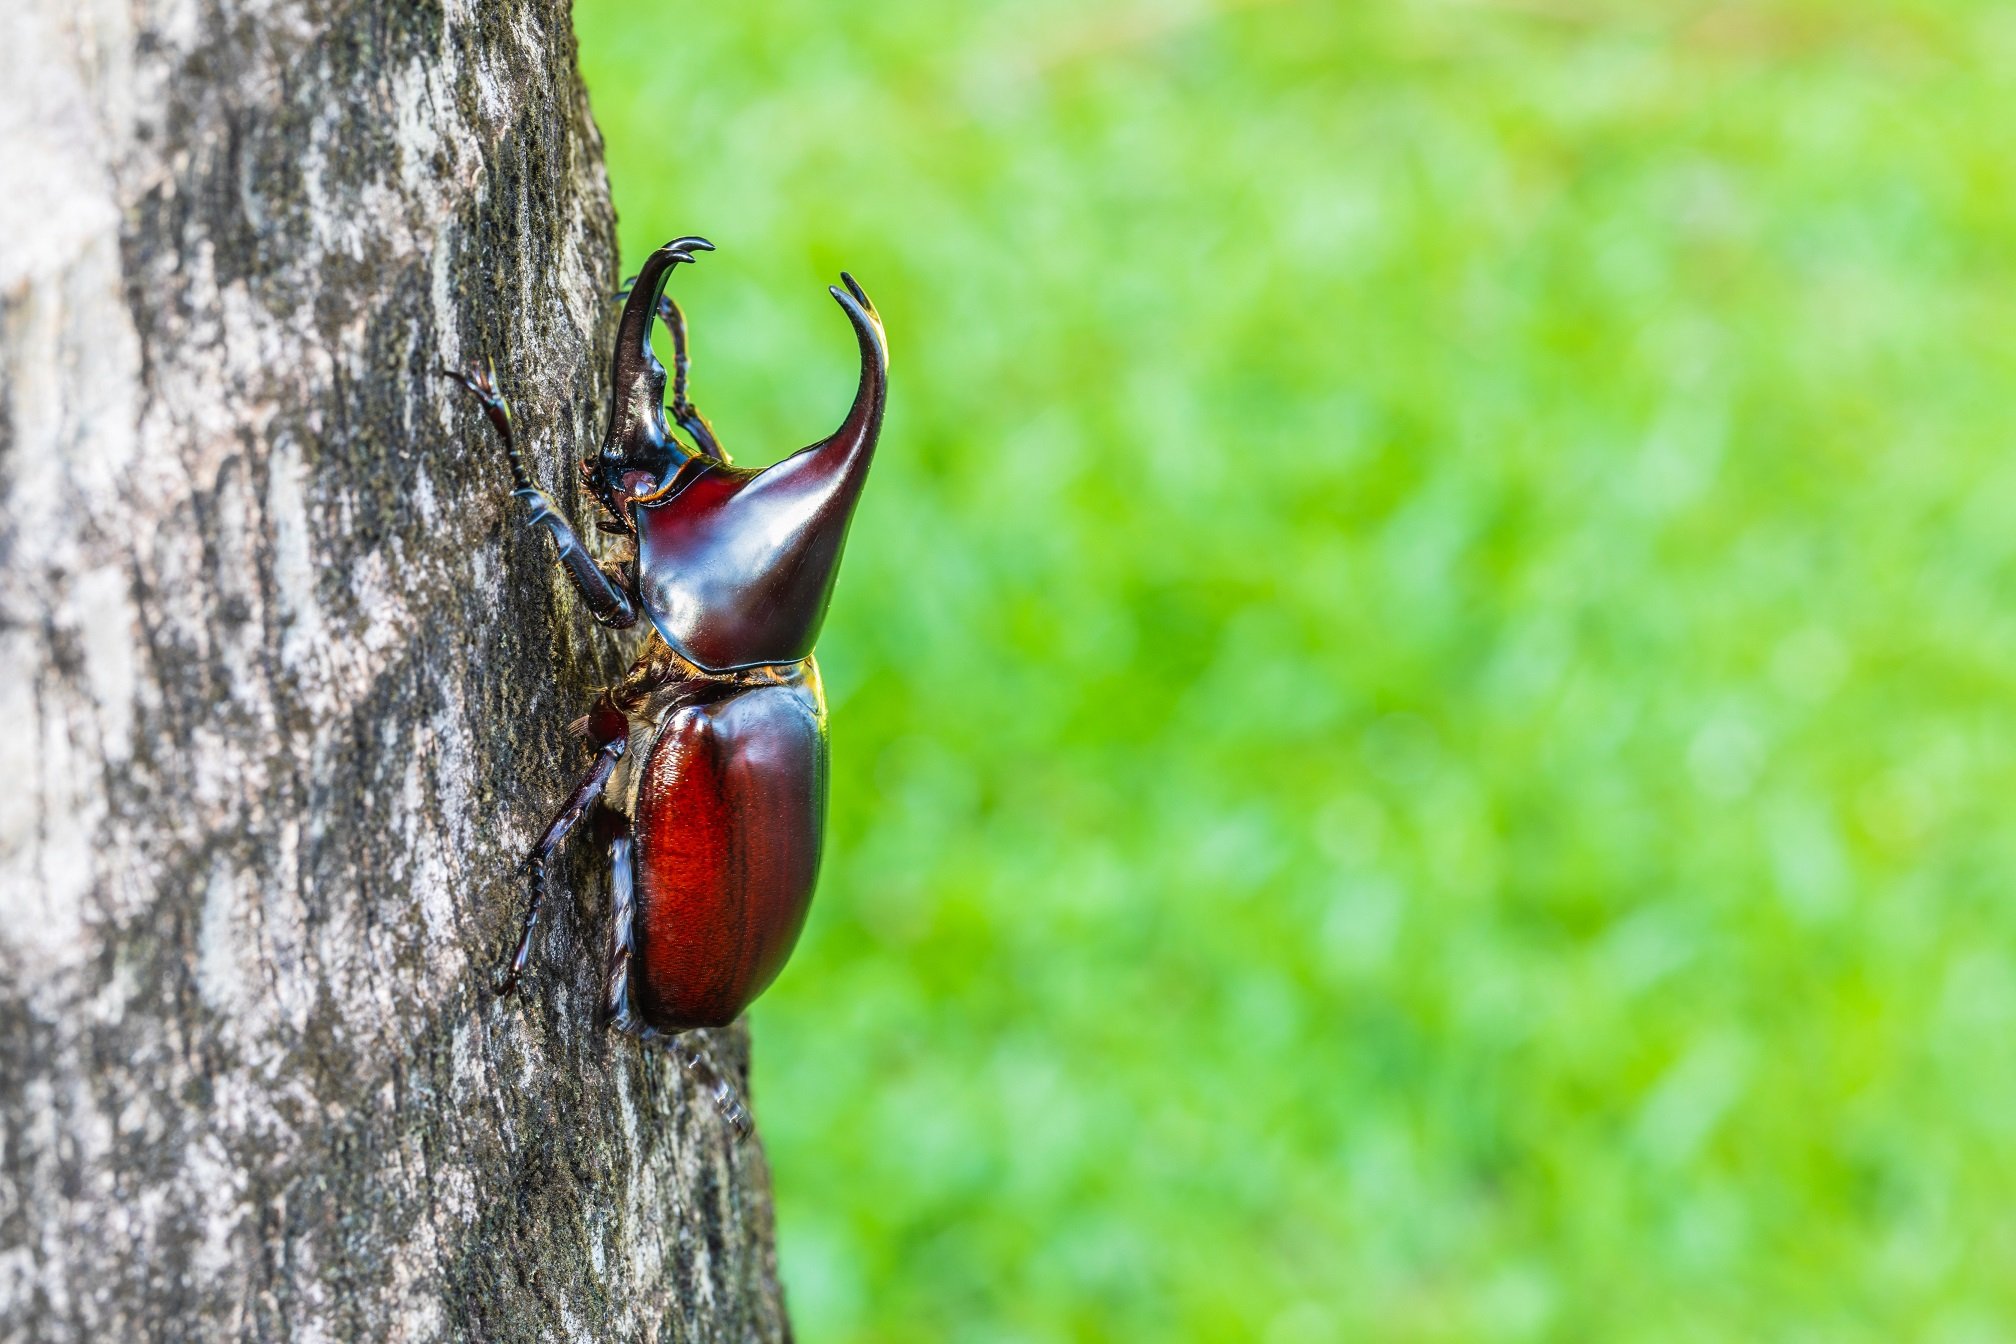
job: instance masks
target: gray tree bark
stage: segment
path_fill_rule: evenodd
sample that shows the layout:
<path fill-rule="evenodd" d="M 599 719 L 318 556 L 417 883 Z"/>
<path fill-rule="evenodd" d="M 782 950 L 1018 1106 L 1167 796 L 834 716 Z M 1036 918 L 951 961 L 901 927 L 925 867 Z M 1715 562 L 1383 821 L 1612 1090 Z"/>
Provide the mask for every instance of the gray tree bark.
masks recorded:
<path fill-rule="evenodd" d="M 606 901 L 589 844 L 564 868 L 525 995 L 498 1001 L 487 983 L 512 942 L 525 888 L 516 863 L 589 758 L 566 728 L 625 653 L 592 625 L 509 497 L 505 466 L 473 406 L 433 370 L 490 354 L 518 408 L 542 483 L 586 518 L 571 466 L 599 436 L 616 258 L 599 142 L 578 79 L 565 0 L 9 0 L 0 7 L 0 1149 L 0 1340 L 634 1340 L 783 1338 L 766 1169 L 672 1062 L 593 1026 Z M 715 1056 L 745 1075 L 746 1038 L 713 1041 Z"/>

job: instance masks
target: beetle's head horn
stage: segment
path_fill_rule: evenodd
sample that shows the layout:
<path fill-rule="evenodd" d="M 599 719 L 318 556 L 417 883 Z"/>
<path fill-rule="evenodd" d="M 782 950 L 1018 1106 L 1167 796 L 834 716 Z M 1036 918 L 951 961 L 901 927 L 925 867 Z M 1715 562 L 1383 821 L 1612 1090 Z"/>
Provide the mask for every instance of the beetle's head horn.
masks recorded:
<path fill-rule="evenodd" d="M 888 349 L 881 319 L 859 284 L 843 272 L 843 286 L 830 289 L 853 326 L 860 351 L 860 379 L 847 417 L 833 434 L 760 471 L 710 465 L 670 500 L 637 508 L 640 578 L 647 610 L 668 642 L 693 661 L 710 670 L 793 662 L 810 654 L 826 612 L 844 543 L 873 458 L 887 395 Z"/>
<path fill-rule="evenodd" d="M 621 518 L 623 499 L 655 490 L 691 455 L 672 435 L 663 416 L 666 371 L 651 347 L 652 328 L 667 281 L 678 263 L 694 261 L 693 252 L 715 250 L 707 239 L 689 236 L 672 240 L 653 252 L 632 281 L 621 317 L 615 351 L 610 419 L 601 454 L 582 463 L 585 474 L 605 505 Z"/>

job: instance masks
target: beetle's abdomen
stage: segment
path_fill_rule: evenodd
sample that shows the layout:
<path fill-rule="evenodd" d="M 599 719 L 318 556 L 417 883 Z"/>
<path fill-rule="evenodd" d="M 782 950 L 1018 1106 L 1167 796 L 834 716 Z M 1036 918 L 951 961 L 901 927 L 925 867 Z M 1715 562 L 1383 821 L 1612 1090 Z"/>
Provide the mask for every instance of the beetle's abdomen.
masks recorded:
<path fill-rule="evenodd" d="M 638 1008 L 646 1023 L 665 1031 L 728 1024 L 773 981 L 790 954 L 809 908 L 818 868 L 825 816 L 827 756 L 824 702 L 816 670 L 807 659 L 798 675 L 770 684 L 724 685 L 725 694 L 680 707 L 663 722 L 644 762 L 635 818 L 637 899 L 633 971 Z"/>

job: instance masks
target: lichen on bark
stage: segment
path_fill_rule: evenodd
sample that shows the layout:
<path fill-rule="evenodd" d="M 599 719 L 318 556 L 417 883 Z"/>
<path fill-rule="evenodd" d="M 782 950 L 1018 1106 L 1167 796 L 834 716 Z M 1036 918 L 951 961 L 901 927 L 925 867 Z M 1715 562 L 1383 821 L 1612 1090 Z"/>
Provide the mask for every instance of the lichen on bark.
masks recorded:
<path fill-rule="evenodd" d="M 527 996 L 499 1002 L 485 989 L 524 897 L 517 861 L 587 758 L 565 726 L 624 659 L 557 578 L 545 539 L 522 529 L 496 451 L 438 366 L 494 356 L 545 487 L 585 516 L 569 465 L 599 433 L 614 264 L 611 211 L 563 0 L 424 3 L 19 0 L 0 13 L 0 1165 L 0 1339 L 669 1340 L 785 1337 L 761 1148 L 738 1143 L 677 1067 L 593 1026 L 604 899 L 588 853 L 563 869 Z M 740 1066 L 747 1038 L 736 1031 L 714 1049 Z"/>

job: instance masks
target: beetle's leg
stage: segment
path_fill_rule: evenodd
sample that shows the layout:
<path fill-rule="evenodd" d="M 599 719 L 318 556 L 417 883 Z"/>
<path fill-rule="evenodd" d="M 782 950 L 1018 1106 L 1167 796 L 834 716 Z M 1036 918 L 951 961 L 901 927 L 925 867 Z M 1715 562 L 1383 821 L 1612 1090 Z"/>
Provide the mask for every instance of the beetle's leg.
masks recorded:
<path fill-rule="evenodd" d="M 546 526 L 556 545 L 557 559 L 596 620 L 620 629 L 634 624 L 638 615 L 622 580 L 602 568 L 586 550 L 550 495 L 532 484 L 513 432 L 511 407 L 496 387 L 491 369 L 473 365 L 465 371 L 441 370 L 444 375 L 457 381 L 477 397 L 505 449 L 514 487 L 513 496 L 525 500 L 532 511 L 527 526 Z"/>
<path fill-rule="evenodd" d="M 671 402 L 669 408 L 675 422 L 686 431 L 702 454 L 725 463 L 732 460 L 720 444 L 711 424 L 687 398 L 690 370 L 687 330 L 682 310 L 670 296 L 660 294 L 656 310 L 657 316 L 669 333 L 673 345 L 674 361 Z M 627 298 L 636 276 L 613 296 L 619 300 Z"/>
<path fill-rule="evenodd" d="M 605 823 L 611 832 L 610 853 L 612 927 L 604 980 L 603 1019 L 608 1026 L 652 1046 L 663 1047 L 692 1075 L 739 1138 L 747 1138 L 753 1131 L 753 1121 L 738 1091 L 715 1065 L 698 1034 L 691 1032 L 669 1035 L 645 1024 L 635 1011 L 631 979 L 634 950 L 635 884 L 632 835 L 627 820 L 605 812 Z"/>
<path fill-rule="evenodd" d="M 501 996 L 513 992 L 528 963 L 534 934 L 543 907 L 547 884 L 547 864 L 588 808 L 597 803 L 627 745 L 627 738 L 619 735 L 603 743 L 593 764 L 525 860 L 531 877 L 531 895 L 523 921 L 521 936 L 506 970 L 499 978 L 495 991 Z"/>
<path fill-rule="evenodd" d="M 645 1032 L 634 1011 L 630 975 L 634 951 L 635 876 L 632 857 L 633 839 L 628 820 L 605 813 L 605 824 L 613 831 L 609 842 L 611 885 L 611 930 L 605 972 L 602 1014 L 605 1025 L 625 1034 L 640 1035 Z"/>
<path fill-rule="evenodd" d="M 686 1032 L 674 1037 L 660 1037 L 667 1048 L 708 1095 L 716 1108 L 739 1138 L 747 1139 L 753 1131 L 753 1121 L 739 1092 L 717 1067 L 698 1032 Z"/>
<path fill-rule="evenodd" d="M 658 314 L 671 337 L 674 351 L 674 372 L 670 410 L 676 423 L 688 433 L 702 453 L 726 464 L 731 459 L 720 445 L 709 422 L 687 398 L 690 364 L 686 328 L 683 312 L 669 295 L 661 295 Z"/>

